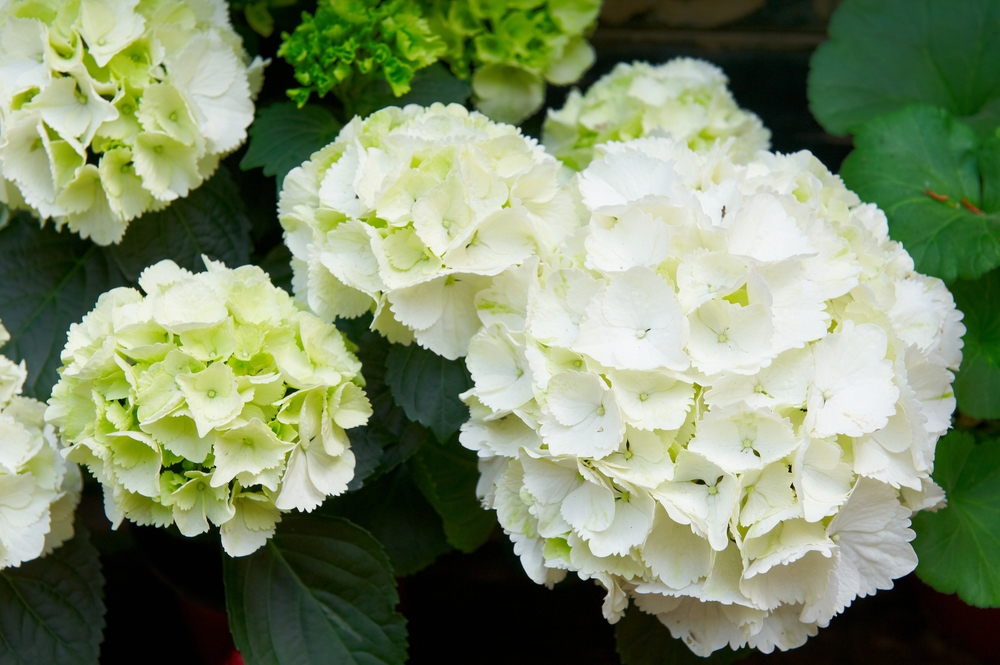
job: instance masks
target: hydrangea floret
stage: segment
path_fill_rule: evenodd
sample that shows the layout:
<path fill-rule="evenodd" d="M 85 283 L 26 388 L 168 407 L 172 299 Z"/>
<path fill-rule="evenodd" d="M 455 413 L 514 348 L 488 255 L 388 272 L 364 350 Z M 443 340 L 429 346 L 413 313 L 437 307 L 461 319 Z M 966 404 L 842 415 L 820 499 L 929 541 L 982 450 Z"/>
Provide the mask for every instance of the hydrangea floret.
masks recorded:
<path fill-rule="evenodd" d="M 398 97 L 408 92 L 415 72 L 438 61 L 446 49 L 444 41 L 432 31 L 419 5 L 408 0 L 321 0 L 314 16 L 303 11 L 302 21 L 291 34 L 283 34 L 283 43 L 277 52 L 294 67 L 296 79 L 302 86 L 288 91 L 288 96 L 302 107 L 313 93 L 323 97 L 332 91 L 347 104 L 369 82 L 382 79 L 388 83 L 394 95 Z"/>
<path fill-rule="evenodd" d="M 942 281 L 918 274 L 908 253 L 888 237 L 886 217 L 875 205 L 864 204 L 808 152 L 785 155 L 762 153 L 746 166 L 736 163 L 723 145 L 699 154 L 664 137 L 607 144 L 576 181 L 589 222 L 565 242 L 560 252 L 504 273 L 492 295 L 507 307 L 503 318 L 487 307 L 466 359 L 475 387 L 464 395 L 473 417 L 462 427 L 461 442 L 480 456 L 479 495 L 496 514 L 532 580 L 551 585 L 572 571 L 606 588 L 605 616 L 616 622 L 630 601 L 655 616 L 698 655 L 746 644 L 765 652 L 799 646 L 854 600 L 887 588 L 916 566 L 909 520 L 912 511 L 937 507 L 944 495 L 931 479 L 936 441 L 951 425 L 953 372 L 961 363 L 962 316 Z"/>
<path fill-rule="evenodd" d="M 0 203 L 32 210 L 35 215 L 104 245 L 119 242 L 130 222 L 149 210 L 158 210 L 195 189 L 216 170 L 219 159 L 242 145 L 254 113 L 252 94 L 261 86 L 263 61 L 250 61 L 229 21 L 224 0 L 81 0 L 77 2 L 43 2 L 12 0 L 0 8 Z"/>
<path fill-rule="evenodd" d="M 755 114 L 739 107 L 728 88 L 728 79 L 718 67 L 705 61 L 689 58 L 677 58 L 656 67 L 646 62 L 620 63 L 582 94 L 576 89 L 572 90 L 563 108 L 559 110 L 550 109 L 543 127 L 543 143 L 549 151 L 575 170 L 582 170 L 594 159 L 596 146 L 615 141 L 624 141 L 651 136 L 664 136 L 686 144 L 694 150 L 705 150 L 716 142 L 731 139 L 728 144 L 735 159 L 748 160 L 759 150 L 768 150 L 770 143 L 770 133 Z"/>
<path fill-rule="evenodd" d="M 568 85 L 577 81 L 595 62 L 595 54 L 586 37 L 595 25 L 601 4 L 600 0 L 520 0 L 516 2 L 499 2 L 456 0 L 423 0 L 432 29 L 443 37 L 449 48 L 444 58 L 455 75 L 464 79 L 471 78 L 476 108 L 495 120 L 517 124 L 539 110 L 544 102 L 545 84 Z"/>
<path fill-rule="evenodd" d="M 374 311 L 372 327 L 396 343 L 416 343 L 451 360 L 465 355 L 470 340 L 480 326 L 475 295 L 491 285 L 492 277 L 536 255 L 549 253 L 580 224 L 573 197 L 558 183 L 559 163 L 515 127 L 492 122 L 485 116 L 456 105 L 383 109 L 363 121 L 357 118 L 344 127 L 336 140 L 286 176 L 279 202 L 279 217 L 291 252 L 295 294 L 323 319 L 352 318 Z"/>
<path fill-rule="evenodd" d="M 44 422 L 45 404 L 21 394 L 27 374 L 24 362 L 16 364 L 5 356 L 0 356 L 0 568 L 15 567 L 51 552 L 74 535 L 74 516 L 82 488 L 82 477 L 76 465 L 63 459 L 54 428 Z M 0 347 L 11 339 L 7 331 L 0 323 Z"/>
<path fill-rule="evenodd" d="M 190 537 L 210 530 L 209 522 L 220 528 L 223 547 L 232 557 L 250 554 L 267 541 L 284 511 L 313 511 L 327 496 L 343 493 L 354 476 L 355 461 L 345 429 L 363 425 L 372 412 L 360 376 L 360 365 L 341 332 L 300 308 L 255 265 L 231 269 L 205 258 L 207 272 L 192 274 L 167 259 L 144 270 L 138 282 L 144 292 L 120 287 L 102 295 L 93 311 L 71 327 L 58 380 L 45 418 L 60 428 L 68 459 L 84 464 L 104 487 L 106 512 L 116 528 L 126 518 L 140 525 L 177 526 L 181 533 Z"/>

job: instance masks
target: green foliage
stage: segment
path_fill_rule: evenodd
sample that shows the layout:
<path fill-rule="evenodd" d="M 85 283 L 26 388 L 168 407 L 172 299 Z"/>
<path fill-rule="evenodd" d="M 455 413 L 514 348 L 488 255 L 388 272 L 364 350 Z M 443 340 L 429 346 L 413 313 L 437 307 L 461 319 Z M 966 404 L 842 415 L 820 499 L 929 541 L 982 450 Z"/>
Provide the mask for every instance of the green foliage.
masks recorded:
<path fill-rule="evenodd" d="M 407 0 L 321 0 L 314 17 L 304 12 L 302 22 L 291 35 L 283 34 L 284 42 L 277 53 L 295 67 L 295 77 L 302 87 L 288 90 L 289 97 L 302 107 L 314 92 L 321 98 L 333 90 L 343 100 L 349 99 L 352 91 L 370 80 L 384 79 L 397 97 L 409 92 L 411 79 L 416 71 L 437 61 L 446 48 L 439 36 L 434 33 L 414 3 Z"/>
<path fill-rule="evenodd" d="M 909 104 L 927 103 L 943 108 L 984 133 L 990 133 L 1000 122 L 1000 54 L 1000 4 L 992 0 L 845 0 L 833 16 L 829 28 L 829 41 L 819 47 L 813 56 L 808 90 L 811 109 L 820 123 L 832 133 L 841 134 L 858 131 L 862 125 L 880 114 L 897 110 Z"/>
<path fill-rule="evenodd" d="M 964 338 L 963 360 L 954 385 L 959 410 L 966 415 L 976 418 L 1000 418 L 1000 271 L 994 270 L 973 282 L 959 281 L 950 286 L 958 308 L 964 313 L 963 323 L 968 330 Z"/>
<path fill-rule="evenodd" d="M 615 626 L 616 648 L 623 665 L 727 665 L 744 659 L 751 651 L 745 648 L 735 651 L 725 648 L 714 653 L 708 658 L 702 658 L 693 654 L 681 641 L 673 638 L 667 628 L 654 616 L 641 611 L 633 606 Z"/>
<path fill-rule="evenodd" d="M 342 126 L 331 113 L 321 106 L 309 105 L 299 108 L 294 104 L 285 102 L 275 104 L 258 110 L 254 121 L 249 130 L 249 147 L 240 163 L 240 168 L 244 170 L 261 167 L 265 176 L 276 176 L 279 191 L 287 173 L 309 159 L 313 153 L 324 147 L 335 139 Z"/>
<path fill-rule="evenodd" d="M 469 83 L 453 76 L 442 63 L 436 63 L 416 72 L 411 82 L 411 88 L 409 92 L 397 98 L 386 81 L 374 81 L 358 91 L 351 102 L 351 108 L 354 113 L 363 117 L 387 106 L 405 106 L 409 104 L 428 106 L 436 102 L 445 104 L 456 103 L 465 105 L 472 93 Z"/>
<path fill-rule="evenodd" d="M 971 129 L 950 117 L 947 112 L 929 106 L 913 106 L 877 118 L 861 128 L 855 138 L 856 149 L 843 163 L 841 174 L 846 184 L 864 200 L 876 203 L 888 215 L 891 237 L 902 242 L 914 260 L 918 271 L 939 277 L 949 282 L 957 278 L 974 279 L 1000 265 L 1000 200 L 995 182 L 985 187 L 977 162 L 995 171 L 1000 142 L 989 141 L 981 146 Z"/>
<path fill-rule="evenodd" d="M 9 663 L 68 665 L 89 665 L 98 663 L 106 610 L 103 599 L 103 579 L 97 550 L 91 543 L 87 530 L 77 522 L 75 537 L 47 556 L 0 572 L 0 662 Z"/>
<path fill-rule="evenodd" d="M 972 433 L 952 431 L 938 443 L 934 479 L 945 489 L 948 506 L 935 513 L 922 512 L 914 516 L 913 523 L 918 536 L 913 544 L 919 558 L 917 573 L 921 579 L 943 593 L 957 593 L 962 600 L 971 605 L 983 607 L 1000 607 L 1000 440 L 993 438 L 978 440 Z"/>
<path fill-rule="evenodd" d="M 441 519 L 415 485 L 408 465 L 402 465 L 366 485 L 363 489 L 328 500 L 321 509 L 323 513 L 346 517 L 367 530 L 382 543 L 391 561 L 397 577 L 411 575 L 430 565 L 441 555 L 451 550 L 443 528 Z"/>
<path fill-rule="evenodd" d="M 471 378 L 462 360 L 450 361 L 414 344 L 409 346 L 393 346 L 386 359 L 386 371 L 385 380 L 396 403 L 403 408 L 407 417 L 431 429 L 440 442 L 446 442 L 468 418 L 468 408 L 459 400 L 458 395 L 472 387 Z"/>
<path fill-rule="evenodd" d="M 474 493 L 478 479 L 477 458 L 475 453 L 462 447 L 454 436 L 444 445 L 427 440 L 416 452 L 409 463 L 416 485 L 441 517 L 448 543 L 467 554 L 474 551 L 488 539 L 495 522 L 494 513 L 483 509 Z"/>
<path fill-rule="evenodd" d="M 109 248 L 127 281 L 136 281 L 144 268 L 167 258 L 192 271 L 204 270 L 202 254 L 233 267 L 247 264 L 251 256 L 250 223 L 238 189 L 228 168 L 221 165 L 215 176 L 187 197 L 176 201 L 162 211 L 147 214 L 132 223 L 121 243 Z"/>
<path fill-rule="evenodd" d="M 46 401 L 58 377 L 57 370 L 69 327 L 89 312 L 102 293 L 126 283 L 111 250 L 80 239 L 78 235 L 68 232 L 58 233 L 50 225 L 40 229 L 37 220 L 23 213 L 13 216 L 9 224 L 0 231 L 0 285 L 0 318 L 12 337 L 1 352 L 15 361 L 26 360 L 28 373 L 23 394 Z"/>
<path fill-rule="evenodd" d="M 247 665 L 276 665 L 294 662 L 303 665 L 326 663 L 364 663 L 392 665 L 405 662 L 407 646 L 405 618 L 394 610 L 399 601 L 391 564 L 381 546 L 370 534 L 347 520 L 315 514 L 306 518 L 288 518 L 279 527 L 275 537 L 248 558 L 224 559 L 227 610 L 234 640 Z"/>

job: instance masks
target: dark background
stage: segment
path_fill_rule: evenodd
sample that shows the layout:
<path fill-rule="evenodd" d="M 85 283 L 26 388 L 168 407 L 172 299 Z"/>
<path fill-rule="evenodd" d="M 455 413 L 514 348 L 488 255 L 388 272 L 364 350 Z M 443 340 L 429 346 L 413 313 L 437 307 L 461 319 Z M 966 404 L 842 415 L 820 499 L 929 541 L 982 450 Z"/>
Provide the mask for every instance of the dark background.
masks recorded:
<path fill-rule="evenodd" d="M 830 136 L 812 119 L 805 95 L 810 54 L 825 39 L 826 22 L 837 0 L 606 0 L 600 26 L 591 39 L 598 53 L 597 63 L 578 85 L 584 89 L 620 61 L 645 60 L 656 64 L 680 55 L 704 58 L 724 68 L 739 104 L 757 113 L 773 133 L 773 149 L 782 153 L 810 149 L 834 172 L 851 149 L 851 138 Z M 571 576 L 552 591 L 533 584 L 522 571 L 506 537 L 497 529 L 489 542 L 473 554 L 447 553 L 427 569 L 400 581 L 401 610 L 409 620 L 410 662 L 418 665 L 448 663 L 524 663 L 617 665 L 613 628 L 601 616 L 602 589 Z M 235 665 L 224 613 L 221 559 L 217 533 L 186 540 L 161 530 L 124 524 L 119 532 L 111 532 L 98 497 L 89 494 L 80 511 L 102 552 L 108 612 L 102 664 Z M 756 652 L 741 663 L 775 665 L 856 663 L 970 665 L 1000 662 L 994 639 L 1000 624 L 1000 610 L 970 611 L 954 597 L 938 595 L 911 575 L 877 596 L 860 600 L 800 649 L 766 656 Z M 273 178 L 237 169 L 242 150 L 226 160 L 235 174 L 254 222 L 257 261 L 280 242 Z M 277 58 L 268 69 L 260 106 L 283 99 L 283 85 L 291 80 L 289 67 Z M 242 26 L 249 50 L 273 57 L 281 38 L 259 39 Z M 298 12 L 316 4 L 303 1 L 295 8 L 276 13 L 279 25 L 295 26 Z M 550 87 L 546 107 L 560 107 L 568 90 Z M 543 114 L 526 121 L 524 131 L 538 137 Z M 234 13 L 234 22 L 241 28 L 241 17 Z"/>

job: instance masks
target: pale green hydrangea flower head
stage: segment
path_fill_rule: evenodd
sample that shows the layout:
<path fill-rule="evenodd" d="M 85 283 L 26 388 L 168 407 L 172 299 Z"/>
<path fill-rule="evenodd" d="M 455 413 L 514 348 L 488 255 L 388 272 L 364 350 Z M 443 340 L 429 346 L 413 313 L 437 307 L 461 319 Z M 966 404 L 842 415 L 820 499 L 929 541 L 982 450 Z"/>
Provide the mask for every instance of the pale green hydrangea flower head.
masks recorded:
<path fill-rule="evenodd" d="M 553 154 L 575 170 L 583 170 L 595 156 L 595 147 L 611 141 L 623 141 L 650 136 L 665 136 L 684 143 L 696 151 L 710 148 L 716 141 L 727 141 L 728 150 L 739 160 L 746 160 L 759 150 L 768 150 L 770 143 L 770 133 L 755 114 L 739 107 L 727 86 L 728 80 L 721 69 L 705 61 L 689 58 L 677 58 L 656 67 L 645 62 L 621 63 L 591 86 L 584 95 L 574 88 L 561 110 L 549 110 L 544 126 L 543 144 Z"/>
<path fill-rule="evenodd" d="M 513 126 L 501 124 L 458 105 L 388 107 L 363 120 L 356 118 L 343 129 L 336 140 L 286 176 L 279 202 L 279 216 L 292 256 L 294 293 L 323 319 L 350 318 L 374 311 L 373 328 L 396 343 L 417 343 L 451 360 L 465 355 L 469 341 L 480 325 L 473 296 L 490 285 L 493 276 L 535 255 L 546 255 L 580 224 L 573 197 L 558 183 L 559 163 Z"/>
<path fill-rule="evenodd" d="M 193 274 L 166 260 L 146 269 L 138 281 L 146 296 L 132 288 L 117 288 L 102 295 L 94 310 L 70 328 L 58 381 L 45 418 L 60 428 L 68 459 L 84 464 L 104 486 L 106 512 L 116 527 L 125 517 L 138 524 L 164 526 L 174 523 L 185 536 L 207 532 L 210 522 L 220 527 L 223 547 L 232 556 L 245 556 L 265 544 L 286 510 L 312 511 L 328 496 L 343 493 L 354 476 L 355 461 L 345 429 L 365 424 L 371 413 L 360 373 L 361 366 L 340 331 L 298 307 L 289 295 L 271 284 L 268 275 L 254 265 L 231 269 L 206 259 L 207 272 Z"/>
<path fill-rule="evenodd" d="M 596 55 L 586 38 L 595 26 L 601 5 L 600 0 L 422 0 L 431 27 L 448 46 L 443 58 L 459 78 L 470 78 L 474 94 L 473 101 L 477 109 L 497 121 L 518 124 L 539 110 L 544 102 L 546 84 L 567 85 L 574 83 L 593 65 Z"/>
<path fill-rule="evenodd" d="M 746 166 L 733 161 L 722 145 L 701 154 L 663 137 L 606 145 L 577 179 L 588 222 L 549 258 L 512 269 L 497 277 L 489 299 L 495 304 L 480 310 L 483 328 L 472 340 L 466 360 L 475 387 L 464 395 L 472 416 L 459 438 L 480 457 L 479 494 L 507 532 L 528 574 L 538 583 L 553 584 L 569 571 L 598 582 L 608 591 L 603 612 L 614 623 L 631 602 L 658 618 L 698 655 L 747 645 L 765 652 L 798 647 L 854 600 L 887 588 L 916 567 L 910 513 L 939 506 L 944 494 L 931 478 L 936 441 L 948 430 L 956 403 L 951 383 L 962 358 L 962 316 L 942 281 L 916 273 L 908 252 L 889 237 L 886 217 L 875 205 L 864 204 L 808 152 L 780 155 L 764 152 Z"/>
<path fill-rule="evenodd" d="M 0 568 L 15 567 L 49 553 L 74 535 L 74 515 L 82 487 L 81 475 L 76 465 L 63 459 L 54 428 L 44 421 L 45 403 L 20 395 L 27 375 L 24 362 L 16 364 L 6 357 L 0 355 Z M 0 347 L 11 339 L 7 331 L 0 323 Z"/>
<path fill-rule="evenodd" d="M 42 220 L 50 220 L 102 245 L 119 242 L 130 222 L 148 211 L 161 209 L 177 198 L 184 197 L 215 172 L 220 158 L 241 146 L 254 113 L 253 96 L 261 83 L 263 63 L 257 58 L 251 64 L 238 35 L 232 29 L 224 0 L 9 0 L 0 4 L 0 176 L 9 186 L 0 186 L 0 202 L 29 209 Z"/>

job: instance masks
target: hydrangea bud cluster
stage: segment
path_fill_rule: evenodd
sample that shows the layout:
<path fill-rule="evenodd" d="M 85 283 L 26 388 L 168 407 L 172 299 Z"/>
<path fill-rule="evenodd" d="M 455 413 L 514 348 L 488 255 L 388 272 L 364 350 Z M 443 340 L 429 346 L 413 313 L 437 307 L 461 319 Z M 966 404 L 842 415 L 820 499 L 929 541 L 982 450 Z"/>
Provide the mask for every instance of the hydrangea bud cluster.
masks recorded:
<path fill-rule="evenodd" d="M 129 223 L 147 211 L 160 209 L 197 187 L 216 170 L 220 158 L 241 145 L 254 113 L 252 92 L 261 83 L 262 63 L 258 58 L 249 66 L 239 36 L 232 30 L 224 0 L 159 0 L 154 2 L 86 0 L 56 3 L 12 0 L 0 6 L 0 182 L 0 202 L 31 209 L 41 220 L 53 219 L 55 223 L 103 245 L 119 242 Z"/>
<path fill-rule="evenodd" d="M 183 535 L 192 536 L 208 531 L 210 522 L 220 527 L 223 547 L 232 556 L 247 555 L 263 545 L 286 510 L 312 511 L 329 495 L 343 493 L 354 474 L 355 461 L 345 429 L 365 424 L 372 411 L 361 384 L 360 364 L 338 330 L 297 307 L 289 295 L 272 285 L 266 273 L 253 265 L 232 269 L 206 259 L 207 272 L 193 274 L 166 260 L 145 269 L 138 283 L 146 295 L 132 288 L 117 288 L 102 295 L 94 310 L 70 328 L 59 379 L 45 417 L 60 428 L 68 459 L 84 464 L 104 486 L 106 511 L 116 528 L 125 518 L 144 525 L 167 526 L 174 522 Z"/>
<path fill-rule="evenodd" d="M 295 79 L 303 86 L 288 91 L 288 96 L 302 107 L 314 92 L 321 98 L 333 90 L 347 104 L 365 83 L 379 79 L 385 80 L 397 97 L 408 92 L 415 72 L 436 62 L 447 48 L 444 41 L 432 31 L 418 4 L 407 0 L 320 0 L 314 16 L 303 11 L 302 21 L 291 34 L 286 34 L 278 53 L 295 68 Z"/>
<path fill-rule="evenodd" d="M 728 80 L 721 69 L 705 61 L 689 58 L 677 58 L 656 67 L 645 62 L 621 63 L 591 86 L 584 95 L 573 89 L 561 110 L 549 109 L 543 130 L 543 143 L 549 151 L 573 169 L 582 170 L 594 159 L 596 146 L 615 141 L 625 141 L 650 136 L 666 136 L 695 150 L 706 150 L 717 141 L 731 139 L 729 149 L 736 160 L 746 160 L 759 150 L 768 150 L 771 136 L 758 116 L 739 107 L 728 88 Z"/>
<path fill-rule="evenodd" d="M 464 397 L 473 416 L 461 433 L 462 444 L 480 454 L 480 496 L 497 514 L 532 580 L 550 585 L 572 570 L 606 588 L 605 616 L 616 622 L 630 600 L 657 617 L 698 655 L 747 644 L 766 652 L 798 646 L 858 597 L 886 588 L 915 567 L 910 512 L 939 504 L 943 494 L 930 478 L 936 441 L 951 426 L 953 372 L 961 363 L 962 316 L 942 282 L 919 274 L 902 246 L 888 238 L 885 214 L 860 200 L 808 152 L 786 155 L 763 153 L 747 166 L 735 163 L 722 145 L 701 154 L 661 137 L 607 145 L 575 181 L 590 219 L 554 256 L 504 272 L 489 297 L 503 305 L 483 308 L 483 328 L 472 340 L 466 361 L 475 385 Z"/>
<path fill-rule="evenodd" d="M 294 291 L 320 318 L 355 317 L 374 310 L 373 327 L 394 342 L 418 344 L 450 359 L 465 355 L 470 339 L 480 326 L 474 296 L 489 286 L 492 277 L 536 254 L 547 254 L 579 225 L 571 196 L 558 184 L 559 163 L 515 127 L 491 122 L 487 117 L 458 105 L 428 107 L 384 108 L 363 121 L 356 118 L 344 128 L 336 140 L 286 176 L 279 201 L 279 218 L 293 256 Z"/>
<path fill-rule="evenodd" d="M 80 469 L 62 458 L 54 428 L 44 422 L 45 404 L 20 394 L 27 375 L 24 363 L 16 364 L 6 357 L 0 355 L 0 569 L 19 566 L 23 563 L 47 554 L 74 535 L 74 515 L 82 487 Z M 0 323 L 0 347 L 11 339 L 7 331 Z"/>

